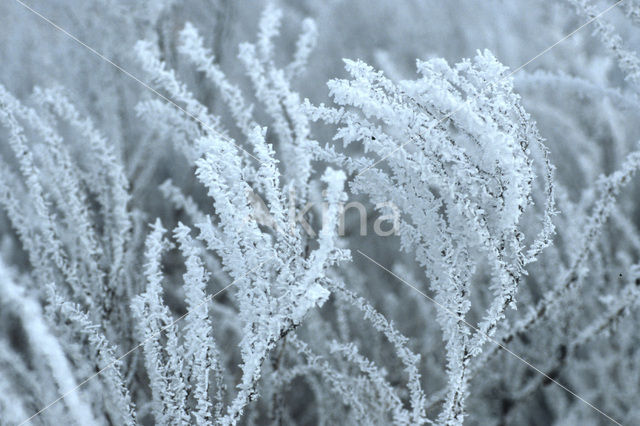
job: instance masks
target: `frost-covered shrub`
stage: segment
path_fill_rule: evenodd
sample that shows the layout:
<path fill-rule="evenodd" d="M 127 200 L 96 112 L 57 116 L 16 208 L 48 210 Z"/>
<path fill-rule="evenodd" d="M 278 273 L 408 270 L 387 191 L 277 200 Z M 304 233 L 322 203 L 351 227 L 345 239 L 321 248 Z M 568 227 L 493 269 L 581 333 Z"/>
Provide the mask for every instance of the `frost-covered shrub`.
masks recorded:
<path fill-rule="evenodd" d="M 462 421 L 468 380 L 467 368 L 472 358 L 480 353 L 487 338 L 493 335 L 507 308 L 516 306 L 515 298 L 525 266 L 533 261 L 550 241 L 553 231 L 551 219 L 554 204 L 551 167 L 546 150 L 534 125 L 512 90 L 506 71 L 489 52 L 482 52 L 472 61 L 465 61 L 451 69 L 444 60 L 418 61 L 418 69 L 422 76 L 417 81 L 402 81 L 397 85 L 365 63 L 346 61 L 352 80 L 332 80 L 329 84 L 331 95 L 341 108 L 311 107 L 312 114 L 340 127 L 335 138 L 341 138 L 345 146 L 357 140 L 363 142 L 365 152 L 379 155 L 382 159 L 361 169 L 349 158 L 336 158 L 337 163 L 356 174 L 351 187 L 353 191 L 366 193 L 375 202 L 390 198 L 404 213 L 399 232 L 403 250 L 415 252 L 416 261 L 427 270 L 427 278 L 440 309 L 438 317 L 446 345 L 449 389 L 441 421 L 447 423 Z M 526 250 L 523 233 L 519 228 L 520 217 L 533 202 L 531 194 L 535 175 L 531 150 L 538 150 L 543 161 L 546 206 L 540 235 Z M 472 285 L 480 262 L 488 264 L 489 275 L 479 291 L 490 290 L 490 302 L 477 328 L 472 330 L 465 320 L 472 306 Z M 375 167 L 383 161 L 388 163 L 389 171 Z M 333 157 L 333 151 L 328 150 L 327 157 Z"/>
<path fill-rule="evenodd" d="M 524 70 L 517 67 L 606 7 L 593 1 L 570 0 L 566 6 L 537 2 L 487 2 L 479 5 L 456 1 L 425 5 L 418 1 L 288 2 L 246 7 L 247 2 L 105 1 L 34 6 L 136 77 L 128 81 L 107 61 L 92 69 L 90 51 L 52 39 L 55 48 L 16 49 L 32 40 L 27 32 L 4 36 L 0 55 L 7 65 L 0 73 L 0 191 L 2 242 L 0 249 L 0 424 L 148 424 L 599 424 L 611 420 L 631 425 L 639 415 L 637 405 L 640 346 L 635 328 L 640 287 L 640 244 L 637 171 L 640 166 L 637 79 L 638 3 L 630 0 L 593 23 L 596 38 L 581 31 Z M 359 223 L 344 221 L 346 203 L 354 200 L 383 214 L 398 212 L 397 231 L 365 235 Z M 66 72 L 41 73 L 54 59 Z M 22 16 L 3 3 L 9 17 Z M 414 62 L 419 76 L 407 80 Z"/>

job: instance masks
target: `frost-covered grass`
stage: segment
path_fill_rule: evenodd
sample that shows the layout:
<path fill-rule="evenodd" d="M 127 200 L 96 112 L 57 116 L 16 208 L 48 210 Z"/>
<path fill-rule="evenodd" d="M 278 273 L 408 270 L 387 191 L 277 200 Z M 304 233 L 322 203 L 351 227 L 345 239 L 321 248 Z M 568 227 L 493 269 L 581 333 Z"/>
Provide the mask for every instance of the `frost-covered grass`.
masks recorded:
<path fill-rule="evenodd" d="M 297 424 L 635 424 L 640 416 L 640 342 L 636 329 L 640 288 L 639 80 L 640 3 L 628 0 L 599 17 L 610 2 L 568 0 L 565 5 L 540 2 L 301 1 L 261 2 L 150 0 L 133 4 L 118 0 L 28 4 L 118 65 L 106 62 L 12 0 L 0 4 L 0 21 L 7 29 L 0 37 L 0 177 L 0 424 Z M 518 67 L 593 17 L 595 22 L 523 68 Z"/>

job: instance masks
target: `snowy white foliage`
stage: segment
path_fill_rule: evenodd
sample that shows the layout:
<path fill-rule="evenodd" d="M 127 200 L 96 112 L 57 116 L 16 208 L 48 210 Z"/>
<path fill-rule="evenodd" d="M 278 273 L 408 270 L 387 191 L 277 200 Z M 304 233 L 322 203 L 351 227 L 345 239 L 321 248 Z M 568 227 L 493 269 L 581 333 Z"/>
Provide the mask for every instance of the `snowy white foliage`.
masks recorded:
<path fill-rule="evenodd" d="M 636 331 L 640 301 L 640 156 L 639 83 L 640 2 L 627 0 L 600 17 L 598 13 L 614 3 L 594 0 L 486 2 L 282 1 L 69 1 L 59 5 L 38 0 L 28 4 L 87 45 L 77 44 L 16 1 L 2 3 L 0 96 L 0 424 L 148 425 L 333 424 L 635 424 L 640 416 L 640 340 Z M 596 17 L 590 25 L 528 63 L 565 34 Z M 349 206 L 359 206 L 371 216 L 355 222 Z"/>
<path fill-rule="evenodd" d="M 471 61 L 465 61 L 452 68 L 441 59 L 417 63 L 421 78 L 414 81 L 403 81 L 396 85 L 381 73 L 361 62 L 345 61 L 352 80 L 330 80 L 329 87 L 332 98 L 343 108 L 310 107 L 311 115 L 340 126 L 335 138 L 341 138 L 345 146 L 357 140 L 363 143 L 365 152 L 376 154 L 389 164 L 389 172 L 376 168 L 378 161 L 360 170 L 350 159 L 337 159 L 339 163 L 355 175 L 352 185 L 353 192 L 366 194 L 376 203 L 389 199 L 407 215 L 401 220 L 400 235 L 402 248 L 415 253 L 417 262 L 425 269 L 438 306 L 442 308 L 438 316 L 446 346 L 450 389 L 440 421 L 447 423 L 462 421 L 468 378 L 466 370 L 471 359 L 480 352 L 487 337 L 493 335 L 507 308 L 515 306 L 515 298 L 525 265 L 532 262 L 550 241 L 553 231 L 551 216 L 554 204 L 551 168 L 546 148 L 529 116 L 522 107 L 503 66 L 488 52 L 481 52 Z M 525 237 L 518 225 L 522 214 L 533 201 L 531 194 L 535 173 L 531 157 L 532 149 L 537 149 L 544 163 L 546 203 L 541 234 L 526 251 L 523 242 Z M 484 285 L 492 291 L 493 297 L 474 334 L 464 320 L 471 307 L 471 284 L 479 261 L 489 264 L 490 276 Z"/>

